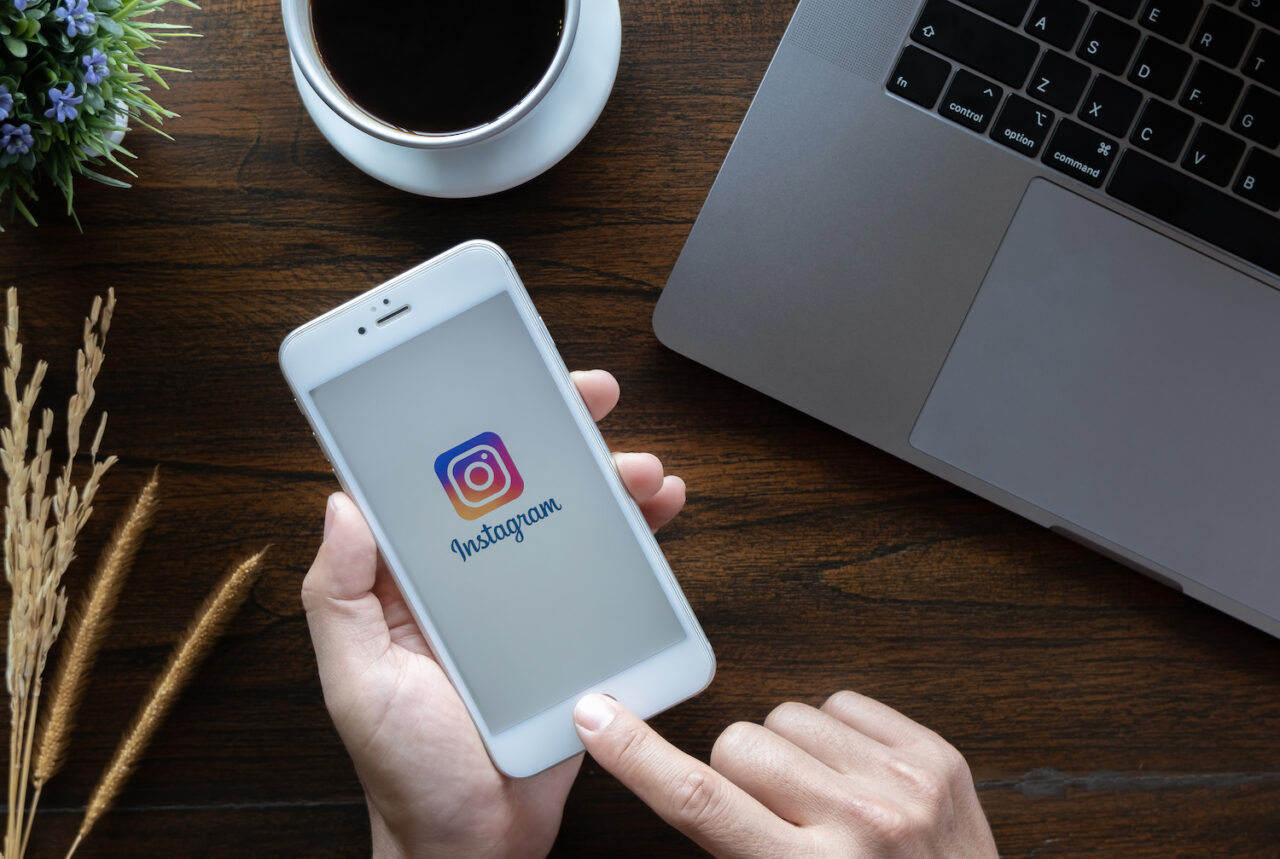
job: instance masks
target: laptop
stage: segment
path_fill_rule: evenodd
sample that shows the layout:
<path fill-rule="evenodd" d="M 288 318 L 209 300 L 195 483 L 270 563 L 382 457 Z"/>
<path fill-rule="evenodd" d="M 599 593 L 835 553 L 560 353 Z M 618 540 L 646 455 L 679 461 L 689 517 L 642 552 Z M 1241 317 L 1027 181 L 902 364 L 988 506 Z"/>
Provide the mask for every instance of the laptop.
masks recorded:
<path fill-rule="evenodd" d="M 801 0 L 655 310 L 653 326 L 664 345 L 1274 635 L 1280 635 L 1280 127 L 1280 0 Z"/>

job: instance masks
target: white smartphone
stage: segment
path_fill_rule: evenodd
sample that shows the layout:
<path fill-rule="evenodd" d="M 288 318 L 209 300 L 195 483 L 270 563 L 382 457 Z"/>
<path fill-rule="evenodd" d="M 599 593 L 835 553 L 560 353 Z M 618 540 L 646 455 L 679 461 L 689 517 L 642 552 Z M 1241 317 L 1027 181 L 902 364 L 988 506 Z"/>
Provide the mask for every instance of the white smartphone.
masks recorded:
<path fill-rule="evenodd" d="M 440 663 L 465 703 L 496 766 L 511 777 L 530 776 L 582 750 L 570 716 L 577 699 L 591 691 L 611 695 L 646 719 L 706 688 L 714 672 L 714 654 L 635 502 L 629 497 L 600 435 L 509 259 L 497 245 L 477 240 L 461 245 L 298 328 L 282 344 L 279 363 L 341 484 L 365 515 L 389 567 Z"/>

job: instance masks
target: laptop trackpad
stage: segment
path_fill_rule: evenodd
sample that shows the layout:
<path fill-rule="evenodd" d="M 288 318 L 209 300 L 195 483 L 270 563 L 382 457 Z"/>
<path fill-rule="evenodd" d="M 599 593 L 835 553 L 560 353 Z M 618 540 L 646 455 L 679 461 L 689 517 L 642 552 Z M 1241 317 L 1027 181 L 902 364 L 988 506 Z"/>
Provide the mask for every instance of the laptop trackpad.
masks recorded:
<path fill-rule="evenodd" d="M 1163 566 L 1274 616 L 1280 616 L 1280 374 L 1280 292 L 1044 180 L 1032 182 L 910 437 L 915 448 Z"/>

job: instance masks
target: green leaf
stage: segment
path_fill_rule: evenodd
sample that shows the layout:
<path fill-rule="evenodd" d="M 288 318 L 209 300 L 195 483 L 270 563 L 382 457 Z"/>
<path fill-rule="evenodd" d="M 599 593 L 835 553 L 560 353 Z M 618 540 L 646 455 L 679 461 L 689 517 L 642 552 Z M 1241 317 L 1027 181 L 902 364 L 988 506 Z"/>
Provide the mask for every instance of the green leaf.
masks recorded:
<path fill-rule="evenodd" d="M 32 214 L 24 204 L 19 195 L 16 192 L 13 196 L 13 202 L 14 206 L 17 210 L 32 227 L 38 226 Z M 32 194 L 33 199 L 36 198 Z"/>
<path fill-rule="evenodd" d="M 82 166 L 80 169 L 81 174 L 90 179 L 109 186 L 119 188 L 128 188 L 132 186 L 128 183 L 102 174 Z"/>
<path fill-rule="evenodd" d="M 137 174 L 117 159 L 116 155 L 122 155 L 128 158 L 136 160 L 137 158 L 136 154 L 129 150 L 121 143 L 114 148 L 113 151 L 107 154 L 107 159 L 124 171 L 130 175 L 136 176 Z"/>
<path fill-rule="evenodd" d="M 27 56 L 27 43 L 10 35 L 5 35 L 3 39 L 5 46 L 15 58 L 23 58 Z"/>
<path fill-rule="evenodd" d="M 124 31 L 120 24 L 112 18 L 105 16 L 99 16 L 97 19 L 100 28 L 116 38 L 123 38 Z"/>

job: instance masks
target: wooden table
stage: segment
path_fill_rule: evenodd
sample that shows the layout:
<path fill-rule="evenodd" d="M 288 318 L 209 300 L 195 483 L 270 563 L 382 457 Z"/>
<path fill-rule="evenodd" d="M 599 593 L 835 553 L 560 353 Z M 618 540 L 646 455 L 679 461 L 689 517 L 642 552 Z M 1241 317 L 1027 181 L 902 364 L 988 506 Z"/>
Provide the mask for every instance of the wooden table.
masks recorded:
<path fill-rule="evenodd" d="M 80 856 L 358 856 L 367 854 L 367 821 L 360 787 L 324 709 L 298 590 L 320 537 L 324 499 L 336 486 L 276 368 L 277 345 L 292 327 L 465 238 L 490 237 L 511 253 L 570 367 L 611 367 L 623 384 L 623 404 L 602 428 L 614 447 L 655 451 L 690 483 L 688 510 L 664 532 L 663 545 L 719 656 L 719 674 L 708 692 L 653 722 L 673 742 L 702 757 L 730 721 L 761 718 L 782 699 L 816 702 L 844 687 L 877 697 L 941 733 L 967 755 L 998 842 L 1006 855 L 1280 856 L 1280 642 L 1087 551 L 663 349 L 650 331 L 653 306 L 793 9 L 789 0 L 624 3 L 624 53 L 615 92 L 596 129 L 565 162 L 527 186 L 484 200 L 421 199 L 377 184 L 339 158 L 308 120 L 292 83 L 277 3 L 228 0 L 199 13 L 168 13 L 206 35 L 167 46 L 162 61 L 192 69 L 162 99 L 183 116 L 165 126 L 177 140 L 131 132 L 140 177 L 130 192 L 81 183 L 76 194 L 84 235 L 62 216 L 53 190 L 38 207 L 39 230 L 19 225 L 0 236 L 4 282 L 20 287 L 28 352 L 55 361 L 45 402 L 60 407 L 69 392 L 70 358 L 91 296 L 114 284 L 120 302 L 98 400 L 112 414 L 105 449 L 119 454 L 69 580 L 74 594 L 115 517 L 155 464 L 162 464 L 163 511 L 141 555 L 92 685 L 66 768 L 46 791 L 31 856 L 63 856 L 91 787 L 148 684 L 205 592 L 229 561 L 271 543 L 269 566 L 245 609 L 175 709 L 117 804 Z M 556 855 L 689 855 L 695 850 L 589 761 L 572 793 Z"/>

